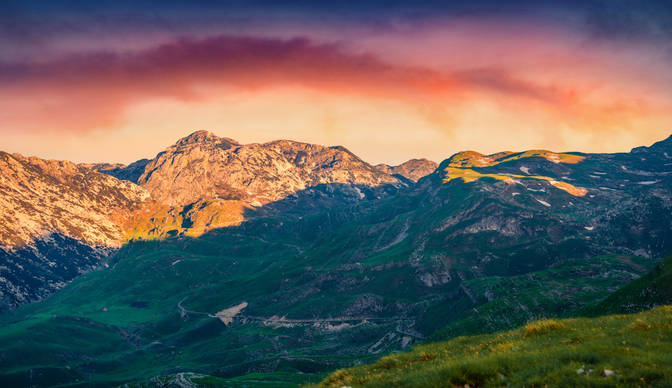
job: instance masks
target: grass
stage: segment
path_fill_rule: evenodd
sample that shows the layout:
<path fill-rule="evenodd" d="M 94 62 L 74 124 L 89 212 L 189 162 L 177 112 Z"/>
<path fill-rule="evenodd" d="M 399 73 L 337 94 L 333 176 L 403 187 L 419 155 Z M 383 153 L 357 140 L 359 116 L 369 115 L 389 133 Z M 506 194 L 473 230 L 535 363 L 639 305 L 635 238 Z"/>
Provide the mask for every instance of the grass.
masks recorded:
<path fill-rule="evenodd" d="M 448 182 L 455 179 L 461 179 L 466 183 L 474 182 L 474 181 L 485 178 L 490 178 L 512 184 L 516 183 L 516 180 L 525 179 L 542 180 L 547 181 L 553 186 L 567 192 L 572 195 L 580 197 L 588 194 L 586 189 L 576 187 L 566 182 L 562 182 L 546 176 L 540 176 L 513 174 L 501 174 L 481 173 L 471 169 L 449 167 L 445 169 L 446 175 L 444 182 Z"/>
<path fill-rule="evenodd" d="M 435 308 L 430 309 L 427 315 L 427 324 L 439 331 L 432 337 L 436 340 L 444 340 L 462 335 L 482 334 L 511 329 L 523 325 L 530 320 L 545 318 L 566 318 L 575 316 L 580 309 L 598 302 L 604 299 L 624 285 L 645 274 L 656 265 L 656 260 L 633 256 L 613 255 L 606 255 L 588 259 L 571 259 L 563 260 L 543 270 L 515 276 L 496 276 L 466 280 L 463 285 L 477 300 L 478 306 L 462 311 L 453 321 L 444 321 L 456 307 L 458 300 L 447 300 Z"/>
<path fill-rule="evenodd" d="M 534 321 L 527 324 L 523 327 L 523 333 L 525 337 L 532 337 L 532 336 L 545 334 L 556 330 L 560 330 L 566 328 L 566 325 L 562 322 L 552 319 L 541 319 L 543 320 Z"/>
<path fill-rule="evenodd" d="M 576 164 L 582 162 L 585 158 L 584 156 L 566 153 L 557 153 L 545 150 L 531 150 L 517 153 L 507 152 L 502 152 L 490 155 L 485 155 L 472 151 L 461 152 L 455 155 L 451 158 L 450 167 L 490 167 L 498 164 L 526 158 L 533 157 L 540 157 L 556 163 Z"/>
<path fill-rule="evenodd" d="M 125 221 L 125 240 L 151 240 L 164 239 L 168 237 L 183 236 L 199 237 L 210 230 L 228 226 L 240 225 L 244 219 L 244 212 L 251 207 L 242 201 L 216 199 L 200 201 L 187 206 L 170 207 L 162 204 L 157 204 L 136 211 L 132 219 Z"/>
<path fill-rule="evenodd" d="M 650 311 L 629 315 L 614 315 L 595 318 L 579 318 L 560 320 L 543 320 L 529 323 L 518 329 L 495 334 L 455 338 L 450 341 L 418 346 L 409 352 L 389 355 L 374 364 L 336 371 L 314 387 L 448 387 L 452 386 L 491 387 L 509 386 L 522 387 L 566 386 L 583 387 L 628 387 L 645 386 L 668 387 L 672 385 L 672 325 L 672 306 L 663 306 Z"/>
<path fill-rule="evenodd" d="M 663 260 L 651 272 L 632 282 L 612 294 L 599 304 L 584 308 L 580 313 L 590 316 L 618 313 L 626 313 L 642 311 L 660 305 L 672 304 L 672 261 L 672 255 Z"/>

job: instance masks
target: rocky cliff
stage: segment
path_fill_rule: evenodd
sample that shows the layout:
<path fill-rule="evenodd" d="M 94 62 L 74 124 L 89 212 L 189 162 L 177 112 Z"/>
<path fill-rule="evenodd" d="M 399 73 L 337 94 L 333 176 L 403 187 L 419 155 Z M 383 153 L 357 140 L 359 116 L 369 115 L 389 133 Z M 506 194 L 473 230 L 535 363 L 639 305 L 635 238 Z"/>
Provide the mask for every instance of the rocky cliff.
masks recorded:
<path fill-rule="evenodd" d="M 141 187 L 66 161 L 45 160 L 38 158 L 0 152 L 0 275 L 0 303 L 5 306 L 13 306 L 21 302 L 37 300 L 55 290 L 77 275 L 99 265 L 109 249 L 119 247 L 123 239 L 122 225 L 128 222 L 133 211 L 140 208 L 149 197 L 149 193 Z"/>

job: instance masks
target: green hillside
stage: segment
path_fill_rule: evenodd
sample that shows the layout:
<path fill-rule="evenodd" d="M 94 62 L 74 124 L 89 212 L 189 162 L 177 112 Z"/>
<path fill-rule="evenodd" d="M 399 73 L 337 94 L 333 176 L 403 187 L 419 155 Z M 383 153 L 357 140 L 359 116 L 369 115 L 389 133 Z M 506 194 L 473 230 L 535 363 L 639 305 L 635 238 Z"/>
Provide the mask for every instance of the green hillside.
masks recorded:
<path fill-rule="evenodd" d="M 574 316 L 585 306 L 604 299 L 623 285 L 645 274 L 657 261 L 634 256 L 611 255 L 585 259 L 572 259 L 564 260 L 544 270 L 521 275 L 505 277 L 498 276 L 469 280 L 462 285 L 476 300 L 476 306 L 466 311 L 456 320 L 437 332 L 431 339 L 443 340 L 462 335 L 482 334 L 515 328 L 530 321 L 545 318 L 566 318 Z M 446 314 L 442 309 L 433 309 L 428 315 Z"/>
<path fill-rule="evenodd" d="M 648 274 L 630 283 L 608 297 L 603 301 L 596 305 L 587 307 L 581 311 L 582 314 L 589 315 L 595 315 L 636 312 L 646 310 L 656 306 L 672 304 L 672 256 L 662 261 Z"/>
<path fill-rule="evenodd" d="M 413 387 L 417 386 L 430 387 L 462 386 L 479 387 L 521 386 L 534 387 L 552 386 L 563 387 L 632 387 L 643 386 L 666 387 L 672 386 L 672 317 L 672 305 L 637 314 L 557 320 L 544 320 L 532 322 L 518 329 L 496 334 L 457 338 L 450 341 L 419 346 L 406 353 L 394 354 L 383 358 L 374 364 L 336 371 L 314 387 Z"/>
<path fill-rule="evenodd" d="M 334 268 L 332 262 L 324 260 L 321 248 L 301 253 L 297 240 L 257 233 L 258 239 L 250 239 L 232 228 L 194 238 L 128 244 L 107 270 L 89 273 L 44 302 L 26 306 L 3 318 L 3 328 L 0 332 L 0 353 L 4 356 L 0 380 L 15 385 L 47 386 L 60 381 L 64 386 L 91 385 L 111 386 L 132 381 L 146 381 L 153 376 L 173 376 L 184 371 L 216 376 L 202 379 L 238 386 L 257 385 L 263 380 L 274 386 L 292 386 L 313 382 L 335 369 L 376 360 L 380 356 L 412 344 L 424 324 L 430 328 L 449 318 L 440 316 L 446 305 L 454 302 L 452 315 L 466 310 L 466 317 L 450 329 L 493 331 L 515 327 L 522 318 L 558 316 L 595 302 L 649 269 L 655 261 L 638 257 L 604 256 L 591 259 L 562 261 L 546 270 L 510 277 L 491 277 L 464 281 L 463 287 L 449 284 L 442 288 L 422 287 L 420 282 L 412 282 L 411 267 L 379 264 Z M 243 302 L 249 303 L 228 325 L 213 315 Z M 424 313 L 408 301 L 424 301 L 436 306 Z M 529 314 L 506 319 L 508 309 L 525 309 Z M 433 302 L 440 291 L 452 296 L 444 302 Z M 371 310 L 352 310 L 363 303 Z M 388 284 L 397 284 L 396 289 L 384 292 Z M 412 327 L 413 313 L 421 324 Z M 349 284 L 348 294 L 338 292 Z M 474 304 L 481 314 L 472 314 Z M 400 305 L 408 314 L 391 306 Z M 490 294 L 498 298 L 488 303 Z"/>

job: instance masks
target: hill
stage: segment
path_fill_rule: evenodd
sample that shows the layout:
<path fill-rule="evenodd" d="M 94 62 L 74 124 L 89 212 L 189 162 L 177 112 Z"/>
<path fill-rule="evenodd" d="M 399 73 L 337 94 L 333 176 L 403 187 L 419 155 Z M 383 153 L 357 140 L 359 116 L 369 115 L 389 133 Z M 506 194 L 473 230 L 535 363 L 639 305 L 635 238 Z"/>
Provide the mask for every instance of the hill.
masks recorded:
<path fill-rule="evenodd" d="M 668 351 L 672 345 L 672 307 L 666 306 L 642 313 L 630 315 L 613 315 L 596 318 L 580 318 L 560 320 L 544 320 L 531 322 L 518 329 L 497 334 L 458 338 L 454 340 L 415 347 L 411 352 L 389 355 L 372 364 L 334 372 L 314 387 L 341 387 L 345 386 L 368 387 L 435 387 L 456 386 L 489 387 L 518 386 L 628 387 L 641 386 L 664 387 L 672 385 L 672 369 L 665 367 L 672 363 L 672 354 Z"/>
<path fill-rule="evenodd" d="M 605 300 L 594 306 L 589 306 L 581 310 L 581 314 L 594 315 L 637 312 L 647 310 L 656 306 L 672 304 L 672 257 L 668 257 L 659 263 L 651 272 L 632 282 L 610 295 Z"/>

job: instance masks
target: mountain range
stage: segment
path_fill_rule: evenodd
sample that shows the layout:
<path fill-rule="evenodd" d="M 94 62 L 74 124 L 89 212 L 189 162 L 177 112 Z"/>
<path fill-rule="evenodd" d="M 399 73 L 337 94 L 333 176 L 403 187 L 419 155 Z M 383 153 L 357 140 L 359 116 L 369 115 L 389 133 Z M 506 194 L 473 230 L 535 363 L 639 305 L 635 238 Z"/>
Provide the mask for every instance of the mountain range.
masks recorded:
<path fill-rule="evenodd" d="M 394 174 L 369 165 L 342 147 L 330 147 L 287 141 L 242 145 L 231 139 L 220 138 L 206 131 L 197 131 L 172 145 L 152 159 L 144 159 L 126 166 L 118 164 L 79 164 L 0 153 L 0 206 L 4 228 L 0 235 L 0 253 L 6 262 L 0 285 L 0 308 L 5 309 L 43 298 L 80 274 L 101 266 L 113 251 L 131 238 L 158 238 L 186 234 L 198 234 L 214 228 L 238 224 L 243 220 L 243 212 L 282 199 L 289 202 L 301 191 L 302 205 L 321 206 L 325 201 L 346 202 L 380 197 L 409 185 L 419 172 L 433 168 L 433 162 L 415 160 L 397 167 Z"/>
<path fill-rule="evenodd" d="M 116 385 L 151 380 L 158 385 L 162 376 L 181 376 L 188 372 L 213 376 L 229 385 L 247 386 L 262 378 L 274 386 L 316 382 L 328 371 L 371 360 L 420 342 L 511 329 L 541 317 L 562 318 L 596 309 L 616 291 L 661 265 L 659 259 L 672 252 L 672 138 L 627 153 L 597 154 L 535 150 L 484 155 L 473 151 L 459 152 L 438 164 L 418 158 L 398 166 L 370 165 L 343 147 L 328 147 L 284 140 L 247 145 L 200 130 L 180 140 L 154 157 L 129 164 L 75 164 L 0 153 L 0 208 L 5 228 L 0 236 L 0 288 L 4 313 L 0 317 L 0 380 L 16 385 Z"/>

